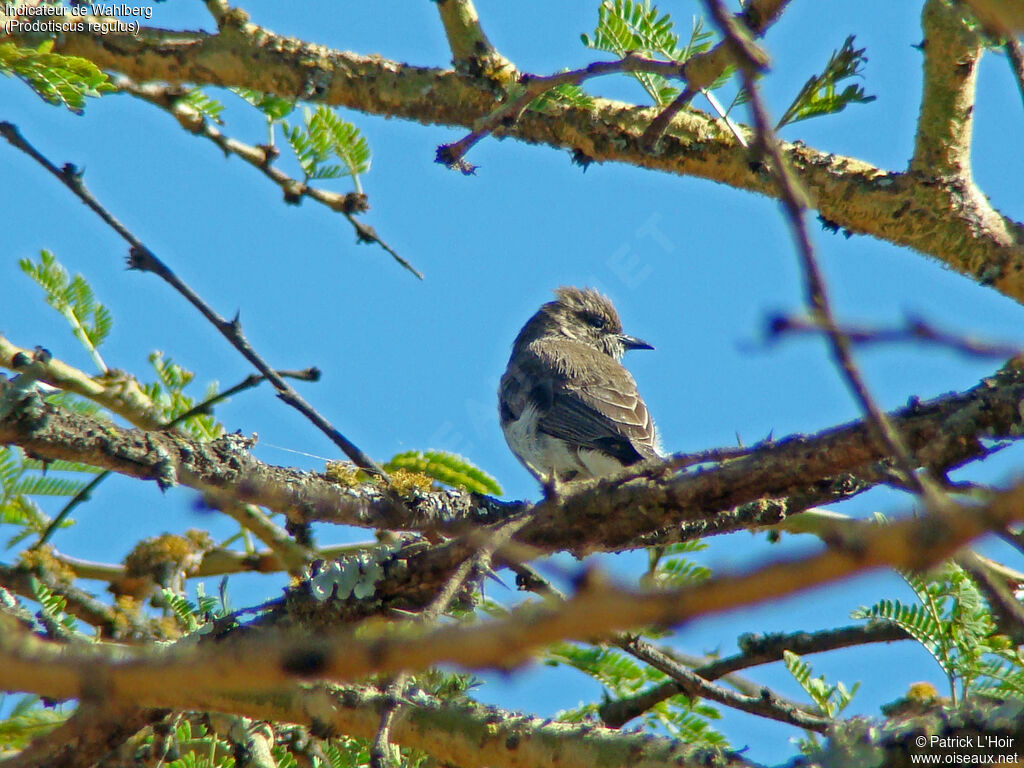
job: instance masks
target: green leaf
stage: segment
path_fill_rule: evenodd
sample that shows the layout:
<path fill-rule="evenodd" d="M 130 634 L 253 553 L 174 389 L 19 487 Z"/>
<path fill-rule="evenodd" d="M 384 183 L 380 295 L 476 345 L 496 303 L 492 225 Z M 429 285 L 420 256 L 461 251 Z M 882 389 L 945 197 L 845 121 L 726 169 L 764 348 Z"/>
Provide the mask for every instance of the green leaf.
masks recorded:
<path fill-rule="evenodd" d="M 165 359 L 162 352 L 154 351 L 148 358 L 157 376 L 157 381 L 142 384 L 142 390 L 152 401 L 166 422 L 173 421 L 196 406 L 198 401 L 183 391 L 195 378 L 192 372 L 177 364 L 170 358 Z M 211 413 L 199 413 L 186 419 L 178 425 L 199 440 L 211 440 L 223 433 L 223 427 Z M 207 401 L 217 393 L 218 389 L 215 383 L 210 383 L 201 401 Z"/>
<path fill-rule="evenodd" d="M 8 716 L 0 722 L 0 752 L 21 750 L 37 737 L 44 736 L 65 721 L 69 715 L 42 706 L 39 697 L 32 695 L 25 695 L 18 700 Z"/>
<path fill-rule="evenodd" d="M 264 113 L 271 122 L 279 121 L 291 113 L 295 107 L 294 101 L 250 89 L 232 86 L 231 91 Z"/>
<path fill-rule="evenodd" d="M 314 112 L 304 111 L 305 126 L 283 124 L 284 135 L 292 149 L 307 181 L 314 179 L 326 179 L 352 176 L 357 192 L 361 190 L 358 177 L 370 169 L 370 149 L 366 140 L 355 126 L 339 117 L 333 110 L 321 104 Z M 341 161 L 340 165 L 326 163 L 332 157 Z"/>
<path fill-rule="evenodd" d="M 49 619 L 62 625 L 69 631 L 75 632 L 78 620 L 65 612 L 67 602 L 64 597 L 55 593 L 33 576 L 30 581 L 34 598 L 40 605 L 42 611 Z"/>
<path fill-rule="evenodd" d="M 68 322 L 76 336 L 93 358 L 99 368 L 104 372 L 108 369 L 99 354 L 98 349 L 109 334 L 113 324 L 111 312 L 96 299 L 90 286 L 83 276 L 77 274 L 72 278 L 51 252 L 43 250 L 37 263 L 27 258 L 19 260 L 19 267 L 44 289 L 47 303 L 61 314 Z"/>
<path fill-rule="evenodd" d="M 864 48 L 858 49 L 853 48 L 854 35 L 848 36 L 840 50 L 833 52 L 825 69 L 821 74 L 812 76 L 806 83 L 778 122 L 777 129 L 794 122 L 841 111 L 850 103 L 868 103 L 875 100 L 876 96 L 868 96 L 861 85 L 851 83 L 841 91 L 836 90 L 843 80 L 860 76 L 862 66 L 867 60 Z"/>
<path fill-rule="evenodd" d="M 209 96 L 205 92 L 200 89 L 192 89 L 180 100 L 208 119 L 219 124 L 223 123 L 220 116 L 224 109 L 223 104 Z"/>
<path fill-rule="evenodd" d="M 481 494 L 501 495 L 503 491 L 501 487 L 493 477 L 478 468 L 462 457 L 450 453 L 438 451 L 408 451 L 396 455 L 384 465 L 383 469 L 388 472 L 401 468 L 421 473 L 437 481 L 450 486 Z"/>
<path fill-rule="evenodd" d="M 704 28 L 702 19 L 694 16 L 689 40 L 685 46 L 680 46 L 679 37 L 674 30 L 674 24 L 669 14 L 663 14 L 648 0 L 604 0 L 598 8 L 598 23 L 592 35 L 581 34 L 582 43 L 589 48 L 609 52 L 621 57 L 632 51 L 650 58 L 656 58 L 683 63 L 692 55 L 710 49 L 712 33 Z M 658 105 L 667 105 L 680 91 L 661 76 L 649 73 L 629 73 L 637 80 Z"/>
<path fill-rule="evenodd" d="M 76 114 L 82 114 L 86 97 L 98 97 L 104 92 L 114 90 L 105 73 L 92 62 L 83 58 L 52 53 L 53 41 L 49 40 L 34 48 L 20 47 L 12 43 L 0 43 L 0 73 L 19 78 L 27 84 L 47 103 L 64 106 Z"/>
<path fill-rule="evenodd" d="M 835 718 L 847 707 L 859 687 L 859 682 L 849 689 L 841 682 L 831 686 L 826 683 L 824 676 L 812 677 L 812 667 L 798 655 L 786 649 L 783 654 L 784 663 L 787 669 L 821 711 L 830 718 Z"/>
<path fill-rule="evenodd" d="M 593 99 L 576 84 L 561 84 L 542 93 L 529 104 L 529 109 L 538 111 L 557 106 L 563 106 L 589 109 L 593 107 Z"/>

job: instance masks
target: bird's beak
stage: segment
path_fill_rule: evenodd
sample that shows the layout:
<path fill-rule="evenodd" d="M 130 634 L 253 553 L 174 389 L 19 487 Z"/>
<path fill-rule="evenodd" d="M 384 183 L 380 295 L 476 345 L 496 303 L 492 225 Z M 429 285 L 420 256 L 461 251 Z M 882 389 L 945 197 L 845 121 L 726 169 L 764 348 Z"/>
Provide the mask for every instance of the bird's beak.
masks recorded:
<path fill-rule="evenodd" d="M 622 334 L 620 338 L 626 350 L 642 349 L 647 350 L 652 350 L 656 348 L 647 342 L 638 338 Z"/>

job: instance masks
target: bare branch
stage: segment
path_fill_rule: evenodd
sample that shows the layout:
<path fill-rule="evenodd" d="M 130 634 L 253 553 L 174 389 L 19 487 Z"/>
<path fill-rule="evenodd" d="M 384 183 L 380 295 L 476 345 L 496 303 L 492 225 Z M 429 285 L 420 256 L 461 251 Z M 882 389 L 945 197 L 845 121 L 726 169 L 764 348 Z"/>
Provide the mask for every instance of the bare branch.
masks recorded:
<path fill-rule="evenodd" d="M 293 178 L 272 165 L 279 151 L 273 146 L 252 146 L 227 136 L 182 98 L 186 94 L 182 89 L 157 83 L 138 84 L 125 76 L 117 80 L 117 87 L 123 92 L 133 95 L 157 106 L 171 114 L 184 129 L 195 135 L 209 139 L 227 155 L 235 155 L 258 170 L 280 187 L 288 202 L 298 202 L 301 197 L 308 197 L 345 217 L 355 230 L 358 242 L 376 243 L 404 268 L 422 280 L 423 275 L 376 234 L 376 230 L 358 219 L 354 213 L 368 208 L 364 195 L 355 193 L 341 194 L 318 188 Z"/>
<path fill-rule="evenodd" d="M 967 26 L 961 9 L 948 0 L 927 0 L 922 11 L 924 66 L 924 86 L 913 157 L 910 164 L 910 171 L 929 177 L 950 177 L 968 182 L 971 178 L 970 155 L 977 70 L 983 49 L 979 34 Z"/>
<path fill-rule="evenodd" d="M 907 317 L 903 327 L 887 328 L 873 328 L 845 325 L 836 327 L 852 344 L 862 345 L 882 343 L 915 342 L 924 342 L 941 346 L 972 356 L 982 357 L 1011 358 L 1024 352 L 1024 348 L 1014 345 L 987 341 L 969 336 L 962 336 L 935 327 L 926 321 L 916 317 Z M 772 339 L 787 334 L 819 334 L 828 332 L 821 324 L 809 318 L 778 315 L 768 319 L 768 337 Z"/>
<path fill-rule="evenodd" d="M 689 669 L 638 637 L 615 642 L 621 648 L 671 677 L 680 692 L 692 697 L 701 697 L 746 712 L 820 733 L 826 733 L 832 723 L 831 719 L 810 712 L 780 698 L 766 687 L 762 688 L 759 695 L 753 696 L 733 692 L 708 680 L 695 671 Z"/>
<path fill-rule="evenodd" d="M 68 32 L 57 37 L 54 52 L 86 57 L 104 69 L 142 80 L 240 86 L 293 99 L 311 93 L 324 103 L 433 124 L 472 127 L 498 107 L 492 87 L 448 70 L 424 68 L 372 56 L 339 51 L 282 37 L 251 24 L 229 35 L 142 28 L 138 35 Z M 966 195 L 962 186 L 952 182 L 924 182 L 916 176 L 887 171 L 853 158 L 817 151 L 800 144 L 783 144 L 782 150 L 805 185 L 815 191 L 815 204 L 825 220 L 854 233 L 869 234 L 934 256 L 963 273 L 982 280 L 1007 295 L 1024 302 L 1024 227 L 998 213 L 982 195 Z M 748 153 L 714 119 L 695 111 L 681 111 L 660 143 L 659 153 L 651 153 L 641 138 L 654 112 L 607 99 L 595 99 L 592 109 L 557 104 L 543 114 L 527 113 L 518 123 L 495 133 L 578 152 L 596 161 L 616 161 L 676 174 L 686 174 L 769 195 L 777 194 L 770 179 L 750 168 Z M 32 44 L 32 35 L 16 35 L 15 42 Z"/>
<path fill-rule="evenodd" d="M 328 437 L 357 465 L 367 471 L 386 478 L 385 474 L 374 461 L 318 413 L 260 357 L 244 337 L 238 317 L 230 322 L 221 317 L 146 246 L 94 198 L 84 185 L 80 171 L 70 164 L 59 169 L 25 140 L 16 127 L 12 123 L 0 122 L 0 133 L 11 145 L 29 155 L 67 187 L 130 245 L 129 268 L 154 273 L 170 285 L 200 312 L 276 389 L 280 398 L 300 412 Z"/>
<path fill-rule="evenodd" d="M 692 674 L 709 681 L 726 677 L 739 670 L 782 660 L 784 651 L 789 650 L 802 656 L 864 644 L 914 639 L 895 624 L 878 622 L 808 633 L 760 635 L 743 635 L 739 641 L 741 652 L 735 655 L 693 666 Z M 630 697 L 607 702 L 600 707 L 601 721 L 609 727 L 619 728 L 657 704 L 673 696 L 688 692 L 684 686 L 673 679 Z"/>
<path fill-rule="evenodd" d="M 853 360 L 850 340 L 838 329 L 825 282 L 816 258 L 807 227 L 806 218 L 809 194 L 793 174 L 779 145 L 756 84 L 756 76 L 766 67 L 767 57 L 748 37 L 735 19 L 727 14 L 721 0 L 706 0 L 710 12 L 731 46 L 747 92 L 760 146 L 770 160 L 771 170 L 800 258 L 805 280 L 805 299 L 812 317 L 825 329 L 833 356 L 850 389 L 874 428 L 875 434 L 887 454 L 893 456 L 911 489 L 922 496 L 926 504 L 936 508 L 945 503 L 945 498 L 926 471 L 919 475 L 915 471 L 919 464 L 909 451 L 902 437 L 871 396 L 863 377 Z"/>
<path fill-rule="evenodd" d="M 512 610 L 506 619 L 470 625 L 455 624 L 417 632 L 413 622 L 404 633 L 392 627 L 355 629 L 344 627 L 298 637 L 284 630 L 240 633 L 230 642 L 224 637 L 216 645 L 135 651 L 91 645 L 69 648 L 33 639 L 13 620 L 0 615 L 0 689 L 35 691 L 55 697 L 79 696 L 83 680 L 102 679 L 111 704 L 127 701 L 144 706 L 161 706 L 168 691 L 251 691 L 286 684 L 294 677 L 352 680 L 371 674 L 418 670 L 449 662 L 466 668 L 507 667 L 525 661 L 536 648 L 558 641 L 589 639 L 640 626 L 670 626 L 692 618 L 761 603 L 832 583 L 880 566 L 920 571 L 944 560 L 975 537 L 1024 519 L 1024 484 L 998 494 L 985 506 L 939 510 L 885 525 L 866 525 L 845 539 L 832 540 L 828 551 L 735 574 L 716 576 L 694 587 L 648 592 L 611 587 L 590 576 L 568 600 L 557 606 L 527 606 Z"/>
<path fill-rule="evenodd" d="M 682 69 L 687 84 L 677 98 L 660 112 L 645 131 L 641 142 L 653 149 L 677 114 L 688 106 L 697 93 L 706 91 L 733 63 L 732 53 L 722 41 L 713 48 L 707 52 L 696 54 L 686 61 Z M 738 20 L 757 37 L 761 37 L 781 15 L 789 0 L 751 0 L 737 16 Z"/>
<path fill-rule="evenodd" d="M 501 55 L 488 39 L 481 26 L 479 17 L 472 0 L 438 0 L 436 4 L 453 56 L 453 62 L 457 69 L 472 77 L 482 77 L 495 80 L 507 79 L 515 74 L 515 66 Z"/>

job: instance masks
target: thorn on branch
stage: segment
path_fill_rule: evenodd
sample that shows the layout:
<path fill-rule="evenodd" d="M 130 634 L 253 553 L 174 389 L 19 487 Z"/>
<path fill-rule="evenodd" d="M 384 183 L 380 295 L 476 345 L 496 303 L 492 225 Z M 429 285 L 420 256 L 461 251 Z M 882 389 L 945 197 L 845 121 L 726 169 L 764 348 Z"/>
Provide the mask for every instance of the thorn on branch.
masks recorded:
<path fill-rule="evenodd" d="M 575 165 L 580 166 L 585 173 L 590 165 L 596 161 L 588 155 L 581 149 L 576 148 L 572 150 L 571 157 L 571 162 Z"/>
<path fill-rule="evenodd" d="M 348 214 L 362 213 L 367 211 L 371 208 L 368 201 L 368 197 L 365 193 L 357 192 L 349 192 L 344 197 L 342 203 L 342 212 Z M 375 236 L 367 242 L 376 242 Z"/>
<path fill-rule="evenodd" d="M 456 170 L 460 172 L 464 175 L 474 175 L 478 167 L 471 164 L 463 159 L 466 152 L 470 146 L 465 146 L 466 138 L 453 144 L 440 145 L 437 149 L 435 158 L 435 162 L 442 164 L 451 170 Z"/>

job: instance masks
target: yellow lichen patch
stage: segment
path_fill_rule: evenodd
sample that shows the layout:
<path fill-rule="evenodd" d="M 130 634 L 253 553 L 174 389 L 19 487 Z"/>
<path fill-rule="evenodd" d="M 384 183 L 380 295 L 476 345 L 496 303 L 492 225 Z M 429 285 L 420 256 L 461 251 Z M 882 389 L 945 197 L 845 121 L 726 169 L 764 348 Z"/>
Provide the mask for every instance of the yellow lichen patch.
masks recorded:
<path fill-rule="evenodd" d="M 939 696 L 938 692 L 934 685 L 928 682 L 917 682 L 910 685 L 906 695 L 906 699 L 926 703 L 933 701 Z"/>
<path fill-rule="evenodd" d="M 21 566 L 36 573 L 46 574 L 64 584 L 72 584 L 75 578 L 75 574 L 73 570 L 55 556 L 52 547 L 46 546 L 26 550 L 21 553 L 18 559 Z"/>
<path fill-rule="evenodd" d="M 118 610 L 127 616 L 137 616 L 141 613 L 142 605 L 139 601 L 129 595 L 120 595 L 115 598 L 115 605 Z"/>
<path fill-rule="evenodd" d="M 140 541 L 124 560 L 125 575 L 111 583 L 109 590 L 116 595 L 127 595 L 139 600 L 144 600 L 160 585 L 180 592 L 184 587 L 184 579 L 196 572 L 206 553 L 213 548 L 213 542 L 207 532 L 193 529 L 183 535 L 165 534 Z"/>
<path fill-rule="evenodd" d="M 427 491 L 431 489 L 432 485 L 432 481 L 430 477 L 423 473 L 402 468 L 398 468 L 389 473 L 392 489 L 402 496 L 406 496 L 415 491 Z"/>
<path fill-rule="evenodd" d="M 325 475 L 328 480 L 336 484 L 346 487 L 355 487 L 365 482 L 365 477 L 361 471 L 354 465 L 349 462 L 335 461 L 331 461 L 326 464 L 325 471 Z"/>

